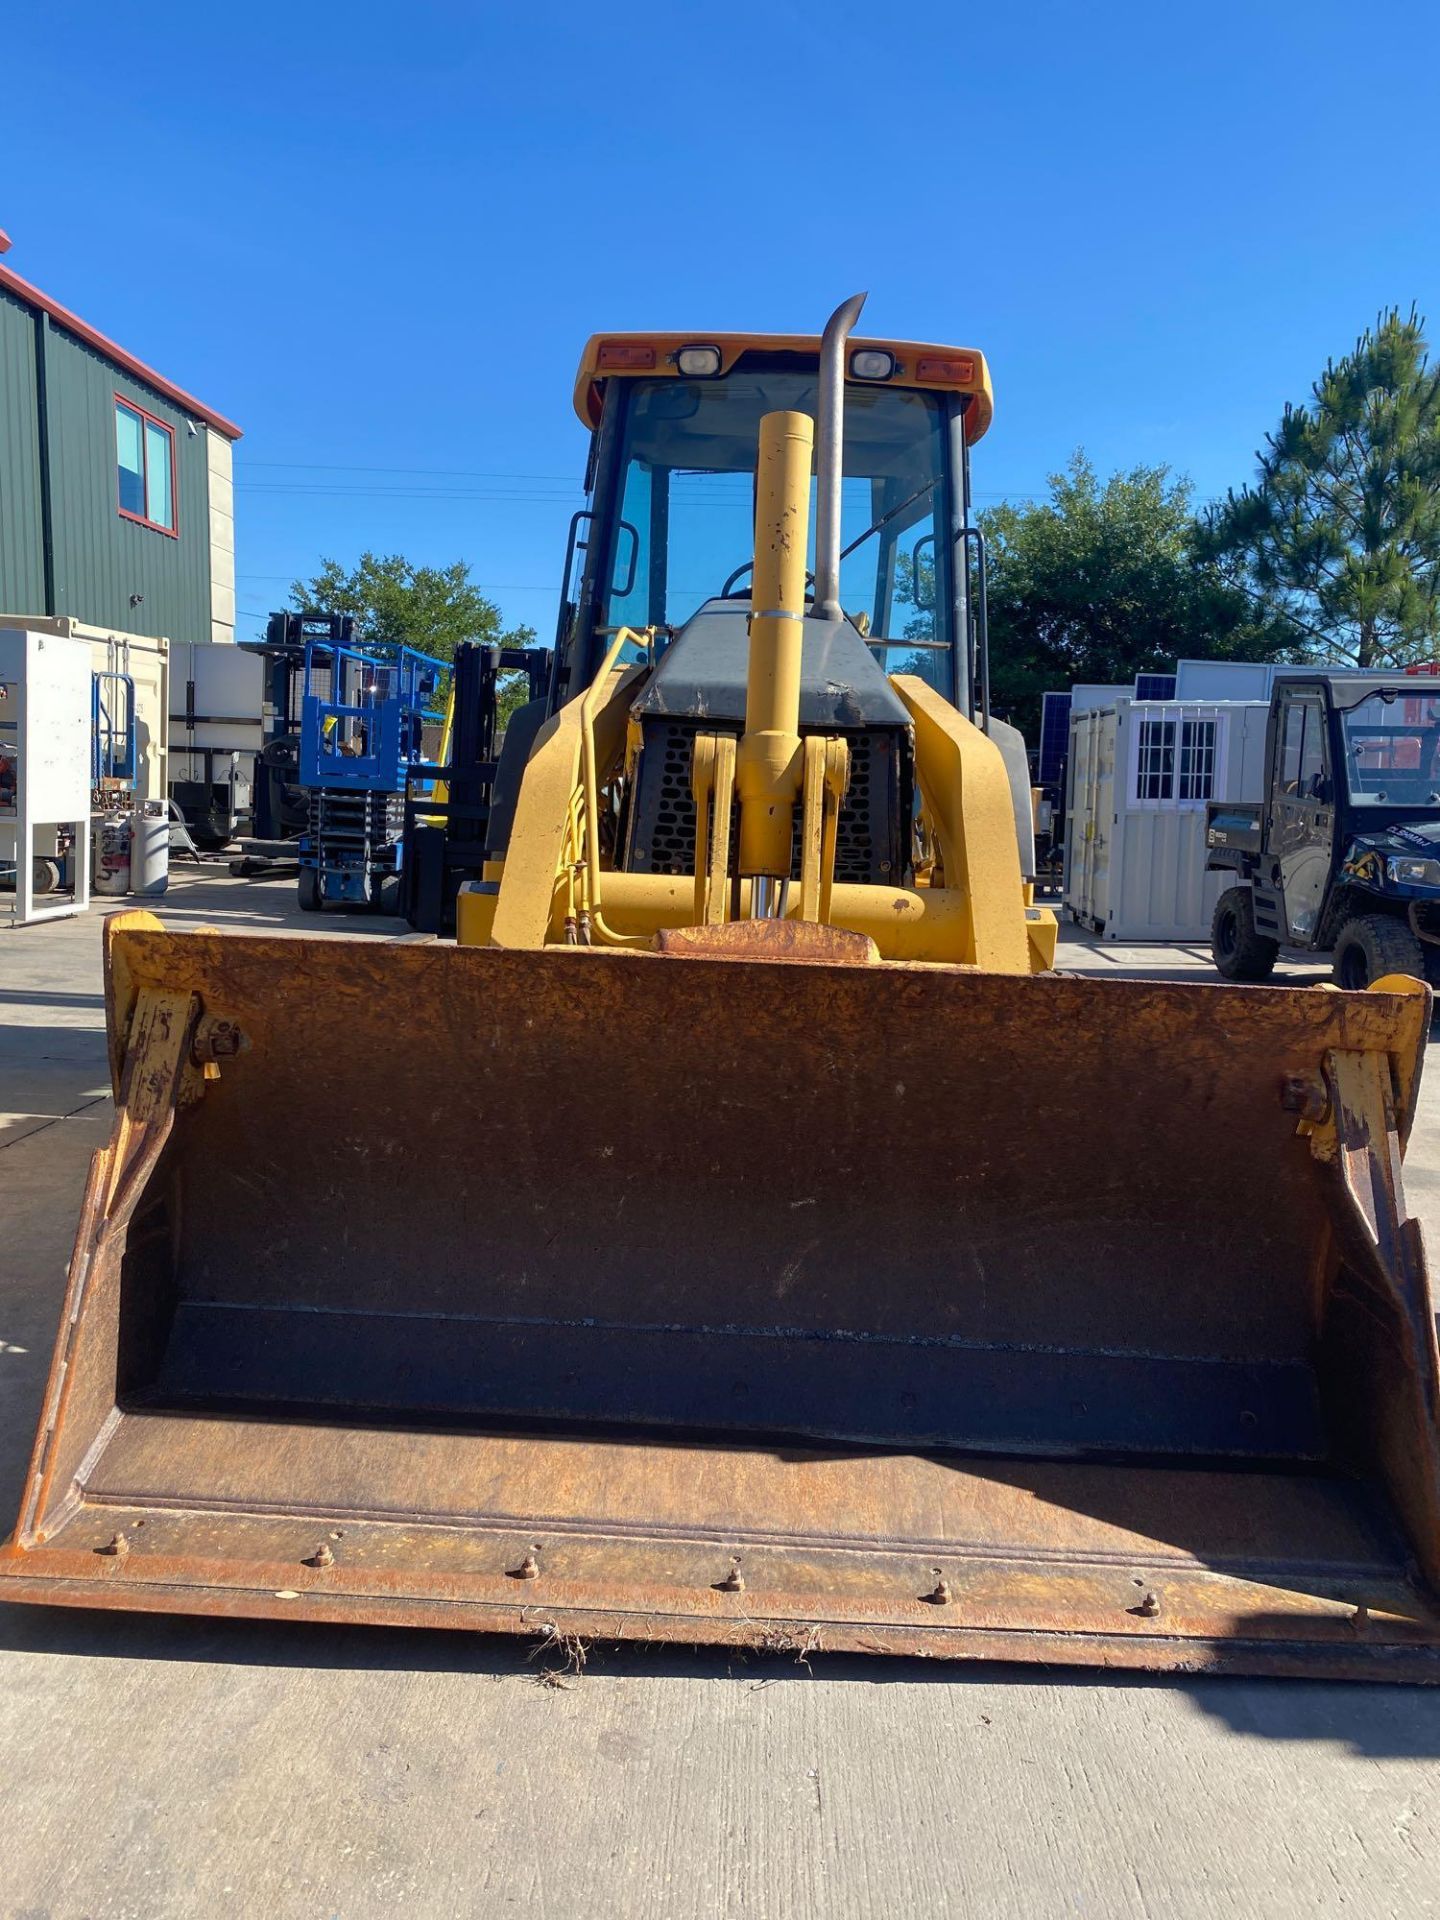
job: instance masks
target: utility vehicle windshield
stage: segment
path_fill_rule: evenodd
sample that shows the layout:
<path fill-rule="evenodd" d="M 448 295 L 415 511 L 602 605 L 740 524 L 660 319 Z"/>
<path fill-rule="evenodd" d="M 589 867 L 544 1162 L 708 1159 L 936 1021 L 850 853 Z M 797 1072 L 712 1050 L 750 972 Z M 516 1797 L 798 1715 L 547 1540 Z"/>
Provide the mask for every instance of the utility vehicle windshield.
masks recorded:
<path fill-rule="evenodd" d="M 760 418 L 779 409 L 816 413 L 818 375 L 808 370 L 746 370 L 742 367 L 723 378 L 704 382 L 626 381 L 619 506 L 604 624 L 679 626 L 713 595 L 748 596 L 754 534 L 754 472 Z M 847 384 L 845 400 L 841 594 L 842 607 L 869 635 L 885 670 L 919 673 L 945 692 L 951 687 L 951 613 L 946 542 L 935 537 L 948 518 L 944 465 L 947 427 L 942 401 L 928 392 Z M 815 489 L 812 478 L 809 561 L 814 566 Z"/>
<path fill-rule="evenodd" d="M 1351 801 L 1359 805 L 1404 804 L 1419 806 L 1440 806 L 1440 689 L 1428 686 L 1414 692 L 1402 686 L 1378 688 L 1342 711 L 1347 783 Z"/>

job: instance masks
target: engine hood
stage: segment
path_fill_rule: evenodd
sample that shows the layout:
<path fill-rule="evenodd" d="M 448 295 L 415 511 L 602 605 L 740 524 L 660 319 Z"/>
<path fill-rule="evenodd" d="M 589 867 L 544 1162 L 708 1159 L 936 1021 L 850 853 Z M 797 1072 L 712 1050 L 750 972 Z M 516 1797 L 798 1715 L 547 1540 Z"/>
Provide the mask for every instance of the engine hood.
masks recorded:
<path fill-rule="evenodd" d="M 1413 820 L 1392 823 L 1371 832 L 1354 834 L 1350 846 L 1359 851 L 1370 851 L 1382 854 L 1403 855 L 1407 853 L 1433 857 L 1440 856 L 1440 818 L 1419 817 Z"/>
<path fill-rule="evenodd" d="M 635 715 L 744 724 L 749 648 L 749 601 L 715 598 L 702 605 L 669 644 L 636 703 Z M 859 632 L 849 620 L 831 622 L 807 615 L 804 625 L 799 723 L 802 729 L 846 731 L 909 727 L 909 716 Z"/>

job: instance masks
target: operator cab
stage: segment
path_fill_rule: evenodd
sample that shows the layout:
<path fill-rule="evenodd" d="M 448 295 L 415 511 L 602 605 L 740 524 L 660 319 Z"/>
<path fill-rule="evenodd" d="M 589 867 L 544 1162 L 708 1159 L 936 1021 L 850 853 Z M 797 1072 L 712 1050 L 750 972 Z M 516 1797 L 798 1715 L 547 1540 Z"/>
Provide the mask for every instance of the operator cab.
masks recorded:
<path fill-rule="evenodd" d="M 750 558 L 754 544 L 756 447 L 761 417 L 779 410 L 818 414 L 820 341 L 812 336 L 718 336 L 703 342 L 649 334 L 593 337 L 584 351 L 576 391 L 577 412 L 594 433 L 587 481 L 591 504 L 574 518 L 567 557 L 552 704 L 558 706 L 589 682 L 619 626 L 654 630 L 661 657 L 699 611 L 727 601 L 742 622 L 749 611 Z M 973 716 L 977 677 L 967 563 L 968 450 L 989 424 L 992 407 L 986 362 L 973 350 L 851 340 L 846 360 L 841 497 L 841 605 L 881 675 L 910 672 Z M 814 565 L 815 483 L 812 479 L 810 567 Z"/>
<path fill-rule="evenodd" d="M 652 334 L 592 337 L 582 356 L 574 403 L 592 438 L 585 483 L 590 502 L 571 521 L 551 686 L 546 701 L 514 717 L 507 735 L 487 849 L 497 859 L 508 845 L 511 792 L 541 724 L 590 686 L 623 628 L 631 631 L 618 660 L 647 667 L 629 712 L 633 743 L 613 830 L 615 855 L 626 871 L 675 876 L 692 872 L 696 855 L 692 768 L 697 735 L 714 730 L 740 737 L 745 720 L 759 435 L 765 416 L 793 412 L 818 420 L 823 407 L 820 336 L 725 335 L 699 339 Z M 811 474 L 799 732 L 844 737 L 851 769 L 839 820 L 834 876 L 841 882 L 894 885 L 909 879 L 924 856 L 916 823 L 913 727 L 891 677 L 913 676 L 989 733 L 1005 758 L 1025 879 L 1034 874 L 1028 768 L 1020 735 L 989 716 L 983 541 L 969 522 L 969 447 L 989 427 L 993 406 L 986 361 L 972 349 L 849 339 L 843 354 L 838 606 L 823 614 L 813 595 L 821 484 Z"/>

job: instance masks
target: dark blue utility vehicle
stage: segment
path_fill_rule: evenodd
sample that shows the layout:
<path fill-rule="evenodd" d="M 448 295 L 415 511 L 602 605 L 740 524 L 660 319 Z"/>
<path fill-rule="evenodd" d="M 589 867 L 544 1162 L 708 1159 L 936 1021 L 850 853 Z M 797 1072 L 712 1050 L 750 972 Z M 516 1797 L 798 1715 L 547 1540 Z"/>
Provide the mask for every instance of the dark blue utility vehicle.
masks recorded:
<path fill-rule="evenodd" d="M 1267 791 L 1258 802 L 1212 802 L 1207 809 L 1207 867 L 1233 872 L 1236 883 L 1219 896 L 1212 923 L 1212 953 L 1217 970 L 1229 981 L 1265 980 L 1280 955 L 1331 954 L 1336 984 L 1361 989 L 1386 974 L 1406 973 L 1440 984 L 1440 675 L 1317 673 L 1283 678 L 1274 688 L 1267 731 Z"/>

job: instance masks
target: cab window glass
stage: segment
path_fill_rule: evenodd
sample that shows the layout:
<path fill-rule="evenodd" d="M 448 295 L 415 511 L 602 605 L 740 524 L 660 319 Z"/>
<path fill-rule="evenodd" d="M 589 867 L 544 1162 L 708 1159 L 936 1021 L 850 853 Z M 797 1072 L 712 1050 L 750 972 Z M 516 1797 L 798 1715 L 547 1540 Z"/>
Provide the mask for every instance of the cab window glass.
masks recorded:
<path fill-rule="evenodd" d="M 1299 773 L 1299 790 L 1302 797 L 1308 799 L 1319 799 L 1324 789 L 1326 766 L 1324 719 L 1323 709 L 1318 702 L 1308 701 L 1301 704 L 1304 715 L 1304 730 Z"/>
<path fill-rule="evenodd" d="M 1429 807 L 1440 805 L 1440 694 L 1430 689 L 1387 688 L 1378 689 L 1342 711 L 1343 741 L 1343 767 L 1351 802 L 1364 805 L 1395 803 Z"/>
<path fill-rule="evenodd" d="M 1284 706 L 1279 778 L 1282 793 L 1289 795 L 1298 794 L 1299 788 L 1304 731 L 1305 709 L 1301 702 L 1292 699 Z"/>
<path fill-rule="evenodd" d="M 742 599 L 749 593 L 754 544 L 754 473 L 760 420 L 774 410 L 817 411 L 819 378 L 815 370 L 742 364 L 722 380 L 625 382 L 620 516 L 633 531 L 616 530 L 601 625 L 678 627 L 727 586 Z M 948 695 L 953 683 L 951 594 L 944 490 L 947 428 L 944 407 L 932 392 L 846 384 L 840 598 L 886 672 L 917 674 Z M 812 478 L 807 566 L 814 568 L 816 484 Z"/>

